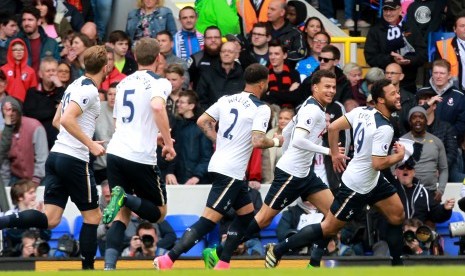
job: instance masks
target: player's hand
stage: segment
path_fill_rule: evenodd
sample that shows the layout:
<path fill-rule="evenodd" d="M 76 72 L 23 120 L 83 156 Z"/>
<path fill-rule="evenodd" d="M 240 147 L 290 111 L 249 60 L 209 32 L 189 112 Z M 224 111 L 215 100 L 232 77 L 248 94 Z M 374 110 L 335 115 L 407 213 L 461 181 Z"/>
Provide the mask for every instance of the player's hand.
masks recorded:
<path fill-rule="evenodd" d="M 345 160 L 349 160 L 349 157 L 345 156 L 344 154 L 338 153 L 337 155 L 333 156 L 331 156 L 333 165 L 333 169 L 337 172 L 340 173 L 344 172 L 347 165 Z"/>
<path fill-rule="evenodd" d="M 106 142 L 104 141 L 92 141 L 92 143 L 90 147 L 89 148 L 90 152 L 95 156 L 101 156 L 105 154 L 106 152 L 106 151 L 103 145 Z"/>
<path fill-rule="evenodd" d="M 195 177 L 192 177 L 186 181 L 185 185 L 194 185 L 198 184 L 200 180 L 199 178 L 194 176 Z"/>
<path fill-rule="evenodd" d="M 158 133 L 157 138 L 157 145 L 161 147 L 162 147 L 166 144 L 165 143 L 161 134 L 162 133 Z M 175 142 L 175 140 L 171 138 L 172 143 L 174 144 Z M 171 129 L 170 130 L 171 132 Z"/>
<path fill-rule="evenodd" d="M 455 202 L 455 198 L 450 198 L 449 200 L 448 198 L 444 204 L 444 209 L 447 210 L 452 210 L 454 208 Z"/>
<path fill-rule="evenodd" d="M 273 137 L 274 138 L 278 138 L 279 140 L 279 144 L 280 148 L 282 146 L 284 142 L 284 138 L 283 136 L 276 133 L 275 133 Z"/>
<path fill-rule="evenodd" d="M 164 157 L 166 161 L 170 161 L 174 159 L 176 155 L 176 153 L 173 147 L 171 146 L 164 145 L 162 149 L 162 157 Z"/>
<path fill-rule="evenodd" d="M 402 143 L 398 142 L 395 142 L 393 146 L 393 151 L 397 154 L 402 156 L 402 159 L 405 153 L 405 147 Z"/>
<path fill-rule="evenodd" d="M 165 177 L 165 183 L 168 185 L 178 185 L 178 182 L 176 176 L 173 174 L 167 174 Z"/>

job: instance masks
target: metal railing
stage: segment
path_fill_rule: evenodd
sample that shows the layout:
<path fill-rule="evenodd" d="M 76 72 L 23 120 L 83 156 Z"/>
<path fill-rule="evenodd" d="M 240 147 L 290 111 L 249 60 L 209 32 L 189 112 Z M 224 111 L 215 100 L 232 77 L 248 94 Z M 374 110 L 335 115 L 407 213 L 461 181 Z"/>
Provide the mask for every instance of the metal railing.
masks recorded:
<path fill-rule="evenodd" d="M 342 43 L 344 46 L 344 51 L 343 55 L 344 59 L 344 64 L 348 63 L 355 59 L 354 57 L 353 59 L 351 54 L 353 50 L 351 46 L 354 42 L 354 46 L 356 46 L 355 44 L 365 43 L 366 39 L 366 37 L 331 37 L 331 43 Z M 355 52 L 356 50 L 357 47 L 355 47 Z"/>

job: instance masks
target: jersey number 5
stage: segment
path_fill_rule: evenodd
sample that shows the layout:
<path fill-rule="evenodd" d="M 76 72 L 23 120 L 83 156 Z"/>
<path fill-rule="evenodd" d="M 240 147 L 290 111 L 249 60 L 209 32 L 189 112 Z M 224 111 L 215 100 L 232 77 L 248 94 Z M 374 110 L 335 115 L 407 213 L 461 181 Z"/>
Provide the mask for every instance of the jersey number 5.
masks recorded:
<path fill-rule="evenodd" d="M 130 95 L 133 95 L 135 92 L 134 88 L 129 90 L 125 90 L 124 92 L 123 101 L 123 106 L 128 107 L 130 111 L 129 116 L 125 117 L 122 117 L 123 124 L 124 123 L 129 123 L 133 120 L 134 114 L 134 105 L 132 101 L 133 100 L 128 99 L 129 94 Z"/>
<path fill-rule="evenodd" d="M 362 123 L 358 123 L 354 133 L 354 145 L 356 149 L 356 152 L 359 153 L 363 144 L 364 138 L 365 129 L 362 127 Z"/>
<path fill-rule="evenodd" d="M 234 119 L 233 122 L 225 132 L 224 131 L 223 137 L 230 140 L 233 138 L 233 135 L 231 134 L 230 133 L 234 127 L 237 122 L 238 114 L 238 110 L 234 108 L 233 107 L 230 111 L 230 113 L 234 115 Z"/>

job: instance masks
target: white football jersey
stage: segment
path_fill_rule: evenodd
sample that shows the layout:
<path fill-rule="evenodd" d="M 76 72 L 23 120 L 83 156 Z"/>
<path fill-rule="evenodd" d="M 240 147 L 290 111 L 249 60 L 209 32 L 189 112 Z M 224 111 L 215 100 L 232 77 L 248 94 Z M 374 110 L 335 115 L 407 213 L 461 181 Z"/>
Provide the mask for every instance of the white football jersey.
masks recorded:
<path fill-rule="evenodd" d="M 216 149 L 209 163 L 208 171 L 219 173 L 240 180 L 244 179 L 247 166 L 253 149 L 252 144 L 252 132 L 255 131 L 266 133 L 271 113 L 270 108 L 258 99 L 255 95 L 246 92 L 242 92 L 233 95 L 221 97 L 217 102 L 207 109 L 206 113 L 219 123 L 216 142 Z"/>
<path fill-rule="evenodd" d="M 154 119 L 154 114 L 151 105 L 151 100 L 156 97 L 161 97 L 165 102 L 171 91 L 172 87 L 170 82 L 166 78 L 161 78 L 153 72 L 142 70 L 134 73 L 123 79 L 116 87 L 117 90 L 113 115 L 116 121 L 116 129 L 107 148 L 107 153 L 109 153 L 134 162 L 151 165 L 157 165 L 156 151 L 157 147 L 157 137 L 159 130 Z"/>
<path fill-rule="evenodd" d="M 317 145 L 322 145 L 322 137 L 326 130 L 326 120 L 325 109 L 314 97 L 309 97 L 300 109 L 294 119 L 294 128 L 290 139 L 288 148 L 287 149 L 279 160 L 276 166 L 277 167 L 289 174 L 297 177 L 302 178 L 308 175 L 315 153 L 315 152 L 297 148 L 293 143 L 294 132 L 298 128 L 305 129 L 308 133 L 305 137 Z"/>
<path fill-rule="evenodd" d="M 80 109 L 82 110 L 82 114 L 77 118 L 77 122 L 82 131 L 90 138 L 92 139 L 95 131 L 96 120 L 100 113 L 100 102 L 98 90 L 93 81 L 87 77 L 82 76 L 69 85 L 65 92 L 61 101 L 61 115 L 68 108 L 70 101 L 72 101 L 79 105 Z M 89 162 L 89 149 L 77 139 L 68 132 L 64 127 L 60 125 L 60 130 L 54 145 L 51 150 L 53 152 L 63 153 L 77 158 L 86 162 Z"/>
<path fill-rule="evenodd" d="M 388 155 L 388 151 L 393 137 L 393 128 L 388 118 L 381 114 L 377 109 L 370 107 L 359 107 L 344 115 L 350 124 L 353 131 L 354 151 L 354 155 L 347 167 L 342 176 L 342 180 L 346 186 L 358 193 L 365 194 L 370 192 L 376 185 L 381 172 L 374 169 L 372 163 L 372 156 L 378 156 L 383 157 Z"/>

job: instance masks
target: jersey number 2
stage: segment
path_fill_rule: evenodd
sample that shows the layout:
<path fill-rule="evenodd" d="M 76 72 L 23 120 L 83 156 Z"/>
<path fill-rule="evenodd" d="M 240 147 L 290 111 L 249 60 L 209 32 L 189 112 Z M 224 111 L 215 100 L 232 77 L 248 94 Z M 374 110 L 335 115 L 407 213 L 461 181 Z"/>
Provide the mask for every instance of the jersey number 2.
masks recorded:
<path fill-rule="evenodd" d="M 125 117 L 122 117 L 123 124 L 124 123 L 129 123 L 133 120 L 134 114 L 134 105 L 132 101 L 133 100 L 128 99 L 128 96 L 134 94 L 135 92 L 134 88 L 129 90 L 125 90 L 124 92 L 123 101 L 123 106 L 125 106 L 129 108 L 130 109 L 130 113 L 129 116 Z"/>
<path fill-rule="evenodd" d="M 238 110 L 234 108 L 233 108 L 229 111 L 234 115 L 234 119 L 233 122 L 225 132 L 224 131 L 223 137 L 230 140 L 233 138 L 233 135 L 231 134 L 230 133 L 234 127 L 237 121 L 238 115 Z"/>
<path fill-rule="evenodd" d="M 359 153 L 363 144 L 364 138 L 365 129 L 362 127 L 362 123 L 359 123 L 356 128 L 354 134 L 354 144 L 356 148 L 356 152 Z"/>

